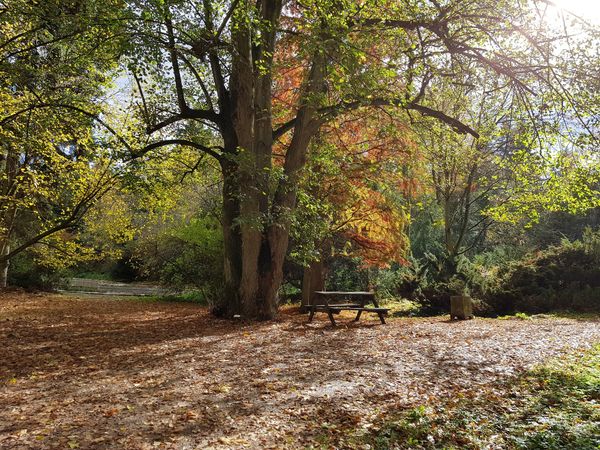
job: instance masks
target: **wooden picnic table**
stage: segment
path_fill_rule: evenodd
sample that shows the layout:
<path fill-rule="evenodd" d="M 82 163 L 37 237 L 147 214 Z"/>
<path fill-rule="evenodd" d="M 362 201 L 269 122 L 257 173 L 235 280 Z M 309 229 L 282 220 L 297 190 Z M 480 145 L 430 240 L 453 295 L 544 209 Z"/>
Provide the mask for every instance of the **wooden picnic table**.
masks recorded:
<path fill-rule="evenodd" d="M 372 312 L 378 314 L 381 323 L 385 324 L 384 315 L 387 315 L 389 309 L 380 307 L 375 297 L 374 292 L 364 292 L 360 291 L 356 292 L 334 291 L 314 291 L 313 301 L 310 307 L 309 323 L 313 318 L 315 313 L 319 311 L 326 312 L 333 326 L 337 326 L 333 314 L 337 314 L 344 310 L 349 310 L 358 311 L 354 321 L 358 321 L 363 312 Z M 321 300 L 323 304 L 317 304 L 317 300 Z M 373 307 L 366 306 L 372 303 Z"/>

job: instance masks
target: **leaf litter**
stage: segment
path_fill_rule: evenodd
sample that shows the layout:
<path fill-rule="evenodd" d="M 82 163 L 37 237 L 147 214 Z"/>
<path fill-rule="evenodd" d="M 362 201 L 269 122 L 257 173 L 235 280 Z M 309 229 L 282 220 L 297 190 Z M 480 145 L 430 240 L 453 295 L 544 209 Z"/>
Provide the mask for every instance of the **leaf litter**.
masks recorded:
<path fill-rule="evenodd" d="M 278 321 L 256 323 L 230 322 L 212 317 L 205 308 L 194 304 L 149 302 L 98 297 L 80 297 L 14 292 L 0 296 L 0 448 L 23 449 L 79 448 L 84 449 L 255 449 L 310 448 L 319 444 L 324 436 L 369 429 L 388 412 L 402 410 L 438 400 L 489 395 L 503 381 L 549 359 L 600 341 L 600 321 L 592 319 L 542 318 L 524 321 L 480 319 L 450 323 L 445 317 L 391 319 L 381 326 L 377 318 L 365 317 L 355 324 L 343 313 L 338 328 L 332 328 L 324 314 L 310 323 L 294 308 L 284 308 Z"/>

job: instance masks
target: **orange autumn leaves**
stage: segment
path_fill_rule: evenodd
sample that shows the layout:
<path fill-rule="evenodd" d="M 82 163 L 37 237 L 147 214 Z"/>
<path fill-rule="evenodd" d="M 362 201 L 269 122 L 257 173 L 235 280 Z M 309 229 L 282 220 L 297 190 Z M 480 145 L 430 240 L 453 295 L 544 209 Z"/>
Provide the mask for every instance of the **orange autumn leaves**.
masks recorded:
<path fill-rule="evenodd" d="M 408 191 L 403 192 L 404 188 L 413 184 L 406 182 L 404 166 L 415 151 L 415 147 L 409 137 L 409 130 L 395 118 L 380 110 L 359 110 L 327 125 L 322 131 L 322 136 L 330 145 L 340 170 L 322 180 L 323 184 L 330 187 L 324 191 L 329 198 L 323 200 L 332 202 L 335 207 L 332 223 L 332 228 L 346 239 L 345 246 L 339 250 L 344 253 L 361 258 L 365 266 L 385 267 L 392 262 L 404 263 L 408 242 L 405 229 L 410 217 L 404 207 L 403 200 Z"/>
<path fill-rule="evenodd" d="M 399 114 L 391 109 L 363 107 L 340 115 L 322 125 L 317 136 L 313 138 L 301 190 L 308 192 L 312 202 L 328 205 L 312 218 L 326 224 L 328 228 L 327 237 L 315 236 L 316 240 L 343 242 L 333 252 L 360 257 L 365 266 L 383 267 L 393 262 L 404 263 L 408 242 L 405 230 L 410 219 L 405 200 L 414 197 L 420 190 L 420 185 L 407 168 L 413 165 L 417 152 L 417 146 L 411 138 L 411 131 Z M 273 99 L 273 115 L 275 128 L 291 120 L 299 105 L 303 83 L 308 71 L 308 66 L 304 52 L 292 35 L 284 37 L 285 43 L 280 42 L 274 58 L 275 65 Z M 281 168 L 292 135 L 291 131 L 282 137 L 274 145 L 274 165 Z M 332 86 L 320 100 L 325 108 L 339 103 L 341 93 Z"/>

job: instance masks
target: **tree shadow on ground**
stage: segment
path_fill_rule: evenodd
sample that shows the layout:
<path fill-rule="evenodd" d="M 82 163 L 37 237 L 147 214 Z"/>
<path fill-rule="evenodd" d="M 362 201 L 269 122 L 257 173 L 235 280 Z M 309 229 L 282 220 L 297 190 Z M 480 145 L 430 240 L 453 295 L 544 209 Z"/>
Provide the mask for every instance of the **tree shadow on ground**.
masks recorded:
<path fill-rule="evenodd" d="M 433 396 L 447 396 L 474 391 L 550 354 L 552 339 L 573 340 L 570 346 L 589 338 L 596 326 L 572 321 L 503 321 L 481 320 L 458 322 L 451 327 L 440 318 L 395 319 L 382 326 L 376 317 L 364 317 L 356 324 L 349 315 L 341 314 L 338 328 L 330 325 L 325 315 L 310 323 L 293 309 L 284 308 L 279 321 L 246 324 L 215 319 L 198 305 L 151 303 L 97 299 L 78 300 L 44 296 L 37 298 L 16 298 L 0 300 L 0 370 L 7 381 L 0 391 L 0 416 L 9 418 L 0 426 L 0 446 L 31 448 L 67 448 L 71 439 L 80 448 L 149 448 L 156 443 L 166 448 L 297 448 L 314 443 L 338 430 L 363 426 L 383 413 L 416 405 Z"/>

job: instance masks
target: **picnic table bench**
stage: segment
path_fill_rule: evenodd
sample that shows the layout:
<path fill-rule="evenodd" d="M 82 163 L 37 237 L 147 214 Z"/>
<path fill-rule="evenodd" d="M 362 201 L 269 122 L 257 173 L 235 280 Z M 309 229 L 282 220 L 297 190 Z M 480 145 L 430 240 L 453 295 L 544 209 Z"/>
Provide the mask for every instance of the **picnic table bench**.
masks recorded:
<path fill-rule="evenodd" d="M 337 326 L 333 315 L 338 314 L 343 310 L 347 310 L 358 311 L 354 321 L 358 321 L 363 312 L 372 312 L 378 314 L 381 323 L 385 324 L 384 316 L 388 313 L 389 309 L 380 307 L 373 292 L 353 292 L 331 291 L 315 291 L 312 303 L 310 306 L 309 323 L 313 318 L 315 313 L 319 311 L 326 312 L 333 326 Z M 318 299 L 322 301 L 322 304 L 317 304 Z M 372 303 L 373 307 L 366 306 Z M 340 301 L 345 303 L 339 303 Z"/>

